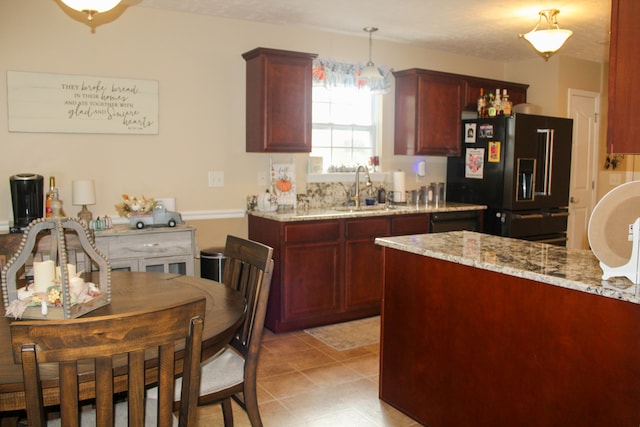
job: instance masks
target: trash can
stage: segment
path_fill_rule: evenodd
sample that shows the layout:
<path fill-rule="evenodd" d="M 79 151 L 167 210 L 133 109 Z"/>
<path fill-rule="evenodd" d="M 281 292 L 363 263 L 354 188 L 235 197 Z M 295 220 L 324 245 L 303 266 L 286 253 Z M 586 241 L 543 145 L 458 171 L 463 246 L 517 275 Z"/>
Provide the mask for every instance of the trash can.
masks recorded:
<path fill-rule="evenodd" d="M 222 283 L 223 270 L 225 257 L 223 252 L 225 248 L 215 247 L 205 249 L 200 252 L 200 258 L 201 276 L 202 278 L 214 280 Z"/>

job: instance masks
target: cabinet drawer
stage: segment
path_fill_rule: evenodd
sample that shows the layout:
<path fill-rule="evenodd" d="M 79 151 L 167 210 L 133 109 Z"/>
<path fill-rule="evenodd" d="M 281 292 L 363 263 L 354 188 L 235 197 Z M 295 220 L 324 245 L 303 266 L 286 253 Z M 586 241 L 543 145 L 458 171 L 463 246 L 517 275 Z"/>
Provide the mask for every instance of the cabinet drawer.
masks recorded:
<path fill-rule="evenodd" d="M 428 214 L 420 214 L 418 215 L 402 215 L 391 218 L 391 233 L 394 235 L 419 234 L 428 232 L 429 228 L 429 218 Z"/>
<path fill-rule="evenodd" d="M 338 240 L 340 237 L 340 224 L 338 221 L 324 222 L 316 222 L 314 221 L 308 224 L 296 224 L 286 225 L 284 229 L 284 241 L 288 243 L 297 242 L 307 242 L 330 241 Z"/>
<path fill-rule="evenodd" d="M 346 228 L 345 232 L 347 238 L 366 237 L 377 237 L 384 236 L 389 234 L 389 219 L 386 217 L 381 217 L 379 218 L 347 220 L 346 223 Z"/>
<path fill-rule="evenodd" d="M 183 232 L 161 233 L 156 233 L 145 235 L 141 234 L 121 235 L 111 236 L 107 239 L 96 239 L 96 243 L 99 249 L 110 259 L 129 258 L 138 258 L 192 254 L 192 243 L 190 230 Z"/>

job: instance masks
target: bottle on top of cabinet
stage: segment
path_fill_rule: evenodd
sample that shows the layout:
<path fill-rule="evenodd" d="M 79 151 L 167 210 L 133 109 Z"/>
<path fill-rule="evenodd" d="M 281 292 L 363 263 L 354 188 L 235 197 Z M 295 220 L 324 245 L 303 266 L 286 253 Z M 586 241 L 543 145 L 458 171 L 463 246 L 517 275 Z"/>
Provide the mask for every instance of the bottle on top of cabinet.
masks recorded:
<path fill-rule="evenodd" d="M 487 101 L 486 97 L 484 93 L 484 89 L 480 87 L 480 94 L 477 100 L 477 108 L 478 118 L 485 118 L 487 115 Z"/>
<path fill-rule="evenodd" d="M 509 96 L 507 92 L 507 89 L 503 89 L 502 101 L 502 105 L 503 113 L 506 116 L 510 116 L 512 113 L 512 102 L 509 100 Z"/>

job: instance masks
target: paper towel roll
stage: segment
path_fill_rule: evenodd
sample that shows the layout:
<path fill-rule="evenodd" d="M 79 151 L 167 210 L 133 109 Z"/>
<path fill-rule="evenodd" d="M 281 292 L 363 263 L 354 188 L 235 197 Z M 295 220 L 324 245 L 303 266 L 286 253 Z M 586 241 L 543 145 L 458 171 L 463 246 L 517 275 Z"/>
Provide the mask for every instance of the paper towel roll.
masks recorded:
<path fill-rule="evenodd" d="M 406 202 L 405 195 L 405 180 L 406 176 L 404 171 L 397 171 L 393 173 L 393 200 L 396 202 Z"/>

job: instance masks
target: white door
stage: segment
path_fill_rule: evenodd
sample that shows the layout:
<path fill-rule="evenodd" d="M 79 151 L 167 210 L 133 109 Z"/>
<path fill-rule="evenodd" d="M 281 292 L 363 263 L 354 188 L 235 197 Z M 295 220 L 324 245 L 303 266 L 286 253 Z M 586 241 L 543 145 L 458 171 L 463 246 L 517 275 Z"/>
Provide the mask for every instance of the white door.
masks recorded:
<path fill-rule="evenodd" d="M 600 94 L 593 92 L 569 89 L 569 99 L 568 103 L 569 117 L 574 119 L 573 128 L 572 157 L 571 166 L 569 216 L 567 235 L 568 239 L 567 247 L 577 249 L 589 249 L 587 233 L 589 219 L 596 202 L 596 186 L 599 125 L 599 112 Z"/>

